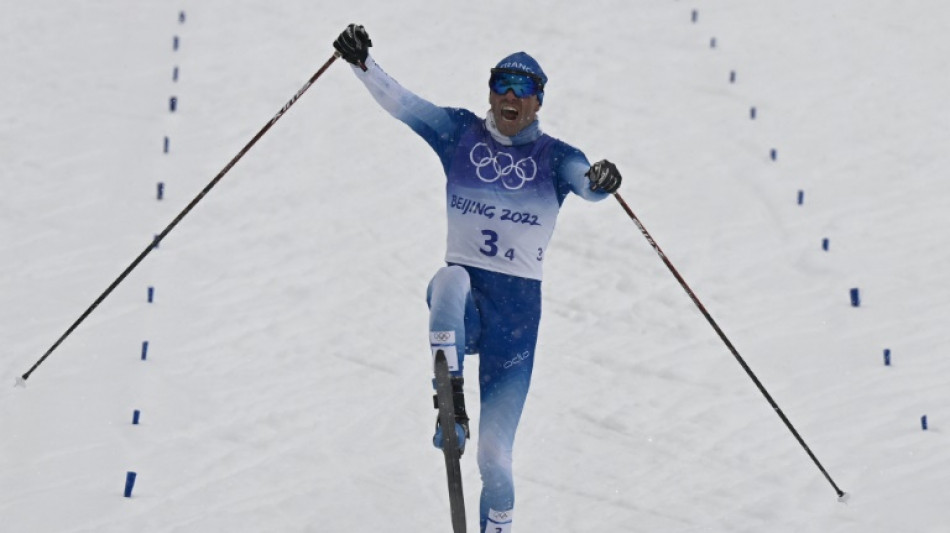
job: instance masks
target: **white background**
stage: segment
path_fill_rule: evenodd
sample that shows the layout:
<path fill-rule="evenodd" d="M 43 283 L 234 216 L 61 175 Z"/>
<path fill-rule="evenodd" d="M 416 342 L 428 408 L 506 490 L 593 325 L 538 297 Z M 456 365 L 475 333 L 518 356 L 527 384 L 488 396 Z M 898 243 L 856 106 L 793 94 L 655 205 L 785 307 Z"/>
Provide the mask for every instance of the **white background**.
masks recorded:
<path fill-rule="evenodd" d="M 450 528 L 442 459 L 429 443 L 433 426 L 424 290 L 441 261 L 445 237 L 441 166 L 424 142 L 377 107 L 343 62 L 336 63 L 89 319 L 32 375 L 25 390 L 12 384 L 332 54 L 331 41 L 351 21 L 367 25 L 378 62 L 403 85 L 438 104 L 487 111 L 487 70 L 511 51 L 526 50 L 540 60 L 550 79 L 540 117 L 545 131 L 619 166 L 625 179 L 621 192 L 852 502 L 844 506 L 616 202 L 566 201 L 547 259 L 543 318 L 533 384 L 516 444 L 516 532 L 941 532 L 950 530 L 950 396 L 947 154 L 950 8 L 939 2 L 866 0 L 767 2 L 748 0 L 434 3 L 421 1 L 328 3 L 309 1 L 61 2 L 8 2 L 0 21 L 0 347 L 0 494 L 0 530 L 15 532 L 364 532 L 444 532 Z M 463 459 L 471 531 L 476 529 L 479 481 L 473 453 Z M 121 497 L 126 471 L 139 473 L 133 499 Z M 861 288 L 862 307 L 850 307 L 850 288 Z M 477 420 L 477 392 L 469 386 L 470 413 Z M 883 349 L 892 350 L 893 366 L 883 366 Z"/>

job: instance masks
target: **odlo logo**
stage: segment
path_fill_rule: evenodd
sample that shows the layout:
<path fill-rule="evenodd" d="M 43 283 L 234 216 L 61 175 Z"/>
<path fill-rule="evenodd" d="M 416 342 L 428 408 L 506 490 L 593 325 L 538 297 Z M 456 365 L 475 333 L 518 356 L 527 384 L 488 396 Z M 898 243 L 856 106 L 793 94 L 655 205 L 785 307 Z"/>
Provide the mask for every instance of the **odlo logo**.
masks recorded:
<path fill-rule="evenodd" d="M 526 351 L 515 355 L 512 359 L 505 362 L 504 367 L 505 369 L 509 369 L 530 359 L 531 355 L 531 351 Z"/>

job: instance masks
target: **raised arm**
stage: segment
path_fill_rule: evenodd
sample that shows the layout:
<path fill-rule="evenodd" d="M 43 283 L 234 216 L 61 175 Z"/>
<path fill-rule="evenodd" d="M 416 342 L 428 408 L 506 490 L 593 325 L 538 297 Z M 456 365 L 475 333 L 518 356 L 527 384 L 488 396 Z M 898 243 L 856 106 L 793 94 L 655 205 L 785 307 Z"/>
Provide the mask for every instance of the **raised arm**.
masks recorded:
<path fill-rule="evenodd" d="M 366 87 L 377 103 L 391 115 L 407 125 L 427 142 L 444 160 L 448 142 L 454 139 L 457 128 L 458 111 L 437 106 L 406 89 L 386 73 L 367 52 L 372 43 L 364 27 L 351 24 L 334 43 L 342 58 L 351 63 L 354 72 Z"/>

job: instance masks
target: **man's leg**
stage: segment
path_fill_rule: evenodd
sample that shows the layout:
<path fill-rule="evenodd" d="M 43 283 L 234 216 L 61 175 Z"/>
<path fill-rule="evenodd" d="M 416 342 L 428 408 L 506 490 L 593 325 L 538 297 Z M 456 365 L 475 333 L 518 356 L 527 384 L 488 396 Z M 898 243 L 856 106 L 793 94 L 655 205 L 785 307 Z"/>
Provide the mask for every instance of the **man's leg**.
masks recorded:
<path fill-rule="evenodd" d="M 472 276 L 473 284 L 477 289 L 477 300 L 483 329 L 479 356 L 481 404 L 479 424 L 478 461 L 483 483 L 481 498 L 481 531 L 488 533 L 511 533 L 515 499 L 512 466 L 512 453 L 516 431 L 521 417 L 530 384 L 540 317 L 540 282 L 491 273 L 475 272 Z"/>
<path fill-rule="evenodd" d="M 474 345 L 478 335 L 479 323 L 471 289 L 470 279 L 466 270 L 458 266 L 449 266 L 441 269 L 436 273 L 429 285 L 427 299 L 430 309 L 429 332 L 431 349 L 433 356 L 439 349 L 445 354 L 452 377 L 452 385 L 456 418 L 456 431 L 458 435 L 460 449 L 464 451 L 469 434 L 469 419 L 465 409 L 463 383 L 463 364 L 467 346 Z M 432 443 L 438 448 L 442 448 L 443 438 L 443 428 L 438 423 Z"/>
<path fill-rule="evenodd" d="M 500 371 L 481 373 L 481 407 L 478 438 L 478 462 L 482 478 L 481 511 L 482 531 L 490 533 L 506 533 L 510 532 L 514 503 L 514 488 L 512 468 L 512 454 L 515 434 L 523 409 L 530 382 L 530 360 L 523 361 L 520 368 L 503 368 L 508 361 L 503 362 Z"/>
<path fill-rule="evenodd" d="M 448 266 L 440 269 L 431 280 L 427 292 L 427 301 L 430 309 L 429 326 L 430 344 L 433 356 L 440 349 L 444 351 L 451 373 L 456 376 L 462 376 L 464 355 L 466 351 L 467 337 L 478 336 L 478 331 L 469 331 L 478 322 L 472 295 L 470 278 L 465 269 L 459 266 Z"/>

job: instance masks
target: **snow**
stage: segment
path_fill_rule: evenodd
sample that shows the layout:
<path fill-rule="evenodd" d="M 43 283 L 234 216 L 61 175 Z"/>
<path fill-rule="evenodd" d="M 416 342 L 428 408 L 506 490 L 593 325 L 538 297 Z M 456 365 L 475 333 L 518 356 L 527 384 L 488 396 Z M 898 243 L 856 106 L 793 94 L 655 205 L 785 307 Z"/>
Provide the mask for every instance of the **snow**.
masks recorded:
<path fill-rule="evenodd" d="M 567 200 L 547 258 L 544 314 L 534 380 L 515 449 L 518 533 L 594 531 L 731 532 L 941 532 L 950 530 L 949 479 L 950 276 L 947 265 L 948 181 L 949 6 L 935 2 L 840 1 L 760 2 L 749 0 L 633 2 L 353 2 L 345 8 L 304 1 L 60 2 L 41 0 L 8 5 L 0 22 L 0 263 L 0 404 L 0 522 L 5 532 L 447 531 L 449 523 L 442 458 L 429 444 L 434 421 L 427 351 L 424 287 L 442 261 L 444 228 L 440 163 L 423 142 L 376 106 L 343 62 L 335 64 L 170 235 L 19 389 L 12 384 L 333 53 L 329 43 L 349 21 L 365 23 L 375 43 L 374 58 L 403 84 L 438 104 L 487 110 L 486 70 L 505 54 L 524 49 L 537 56 L 551 80 L 540 116 L 546 131 L 618 165 L 626 178 L 621 192 L 840 487 L 852 494 L 849 504 L 837 503 L 835 493 L 617 203 Z M 469 455 L 463 461 L 469 516 L 477 516 L 478 469 Z M 132 499 L 121 496 L 127 470 L 139 473 Z M 850 307 L 849 289 L 861 289 L 862 307 Z"/>

